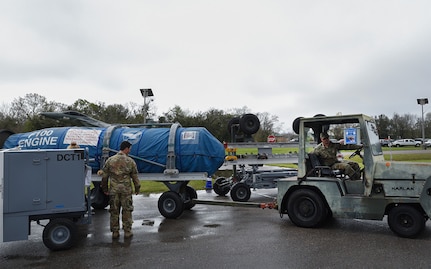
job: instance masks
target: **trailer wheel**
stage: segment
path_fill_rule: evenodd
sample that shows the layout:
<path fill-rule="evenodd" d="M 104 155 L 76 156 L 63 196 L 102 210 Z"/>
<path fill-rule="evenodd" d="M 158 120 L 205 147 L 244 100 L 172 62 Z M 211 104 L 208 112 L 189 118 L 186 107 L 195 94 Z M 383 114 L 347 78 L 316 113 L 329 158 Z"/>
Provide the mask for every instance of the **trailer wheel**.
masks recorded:
<path fill-rule="evenodd" d="M 297 117 L 293 122 L 292 124 L 292 128 L 296 134 L 299 134 L 300 121 L 302 117 Z"/>
<path fill-rule="evenodd" d="M 190 186 L 186 186 L 185 193 L 185 198 L 184 209 L 188 210 L 194 207 L 195 205 L 192 200 L 195 199 L 197 199 L 197 193 L 195 189 Z"/>
<path fill-rule="evenodd" d="M 77 228 L 74 222 L 68 219 L 62 218 L 55 219 L 51 219 L 45 227 L 43 231 L 43 242 L 46 247 L 54 251 L 68 249 L 72 247 L 75 242 Z"/>
<path fill-rule="evenodd" d="M 14 134 L 15 133 L 9 130 L 3 129 L 1 130 L 0 131 L 0 148 L 3 148 L 4 144 L 8 137 Z"/>
<path fill-rule="evenodd" d="M 253 114 L 244 114 L 240 119 L 240 128 L 243 132 L 243 133 L 251 135 L 256 133 L 259 130 L 260 126 L 260 122 L 257 116 Z"/>
<path fill-rule="evenodd" d="M 406 205 L 400 205 L 395 207 L 389 211 L 388 216 L 388 224 L 390 228 L 393 232 L 399 236 L 409 238 L 414 238 L 420 234 L 424 229 L 426 220 L 423 214 L 418 210 L 412 206 Z"/>
<path fill-rule="evenodd" d="M 233 117 L 228 123 L 228 131 L 230 135 L 238 133 L 240 129 L 239 122 L 240 122 L 240 118 L 238 117 Z"/>
<path fill-rule="evenodd" d="M 225 196 L 230 190 L 230 182 L 224 177 L 220 177 L 216 179 L 213 185 L 213 188 L 214 192 L 220 196 Z"/>
<path fill-rule="evenodd" d="M 180 216 L 183 212 L 184 207 L 184 203 L 179 194 L 175 192 L 171 191 L 167 191 L 162 194 L 158 201 L 158 208 L 160 213 L 165 217 L 170 219 L 174 219 Z"/>
<path fill-rule="evenodd" d="M 290 220 L 296 225 L 300 227 L 311 228 L 320 226 L 326 219 L 328 215 L 328 209 L 327 209 L 324 201 L 319 194 L 312 190 L 308 189 L 299 189 L 292 193 L 288 201 L 288 215 Z"/>
<path fill-rule="evenodd" d="M 240 182 L 235 184 L 234 184 L 230 192 L 231 192 L 231 196 L 232 200 L 241 202 L 245 202 L 249 200 L 251 194 L 250 187 L 244 183 Z"/>

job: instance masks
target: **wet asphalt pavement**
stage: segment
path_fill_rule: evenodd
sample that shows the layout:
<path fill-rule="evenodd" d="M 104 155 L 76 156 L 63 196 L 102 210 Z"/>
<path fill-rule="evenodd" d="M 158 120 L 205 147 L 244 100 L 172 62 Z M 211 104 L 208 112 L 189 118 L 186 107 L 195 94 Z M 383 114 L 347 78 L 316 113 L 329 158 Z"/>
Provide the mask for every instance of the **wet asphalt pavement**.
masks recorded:
<path fill-rule="evenodd" d="M 417 239 L 406 239 L 398 237 L 389 230 L 386 221 L 332 220 L 320 229 L 307 229 L 294 226 L 286 216 L 280 218 L 277 210 L 239 207 L 206 205 L 199 204 L 176 219 L 166 219 L 161 216 L 157 208 L 158 195 L 149 197 L 134 196 L 134 236 L 131 240 L 124 239 L 122 233 L 119 240 L 113 241 L 109 229 L 109 213 L 105 210 L 96 210 L 91 224 L 80 227 L 80 238 L 76 245 L 70 250 L 52 252 L 45 247 L 41 239 L 43 228 L 33 223 L 31 228 L 32 234 L 27 241 L 0 243 L 0 268 L 69 268 L 189 268 L 345 268 L 431 268 L 431 223 L 427 222 L 426 231 Z M 276 189 L 252 191 L 250 202 L 272 202 L 276 195 Z M 229 196 L 219 197 L 213 192 L 198 191 L 198 199 L 204 200 L 231 201 Z"/>

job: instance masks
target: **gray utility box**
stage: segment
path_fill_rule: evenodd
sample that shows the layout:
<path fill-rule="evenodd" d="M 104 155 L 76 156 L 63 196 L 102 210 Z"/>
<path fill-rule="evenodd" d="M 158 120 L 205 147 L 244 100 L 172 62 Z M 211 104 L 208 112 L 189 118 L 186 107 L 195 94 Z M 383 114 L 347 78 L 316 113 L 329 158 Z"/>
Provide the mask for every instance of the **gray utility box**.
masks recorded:
<path fill-rule="evenodd" d="M 69 226 L 84 216 L 87 210 L 85 194 L 85 155 L 83 149 L 66 149 L 60 150 L 16 150 L 0 151 L 0 242 L 4 242 L 20 240 L 27 240 L 30 233 L 30 221 L 38 221 L 44 219 L 56 220 L 61 219 L 67 223 L 59 222 L 64 226 Z M 70 238 L 54 238 L 54 248 L 70 247 L 68 239 L 72 241 L 73 233 L 69 232 Z M 59 235 L 63 235 L 65 231 L 59 231 Z M 44 232 L 44 242 L 46 245 Z M 54 237 L 56 235 L 50 231 Z"/>

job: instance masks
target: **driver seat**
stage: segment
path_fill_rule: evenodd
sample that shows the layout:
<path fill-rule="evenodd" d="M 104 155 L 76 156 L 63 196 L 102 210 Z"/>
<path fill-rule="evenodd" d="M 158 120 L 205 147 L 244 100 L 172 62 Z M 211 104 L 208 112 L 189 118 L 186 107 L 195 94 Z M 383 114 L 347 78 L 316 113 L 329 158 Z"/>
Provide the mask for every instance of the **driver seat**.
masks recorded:
<path fill-rule="evenodd" d="M 340 178 L 344 177 L 344 175 L 341 170 L 334 170 L 329 166 L 321 165 L 320 159 L 317 155 L 313 153 L 309 153 L 308 156 L 311 166 L 311 170 L 308 174 L 313 174 L 314 176 L 321 177 L 336 177 Z"/>

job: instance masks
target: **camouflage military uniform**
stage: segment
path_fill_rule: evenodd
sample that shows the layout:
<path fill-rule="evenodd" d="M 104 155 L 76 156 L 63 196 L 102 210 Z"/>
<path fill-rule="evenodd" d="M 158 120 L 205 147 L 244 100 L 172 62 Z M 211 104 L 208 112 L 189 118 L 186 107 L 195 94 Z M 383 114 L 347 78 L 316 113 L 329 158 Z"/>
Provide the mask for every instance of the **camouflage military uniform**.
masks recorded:
<path fill-rule="evenodd" d="M 138 173 L 136 165 L 133 159 L 120 151 L 115 155 L 109 158 L 106 162 L 102 170 L 102 176 L 103 174 L 101 185 L 102 189 L 106 194 L 108 191 L 108 177 L 110 180 L 109 188 L 110 202 L 110 226 L 111 232 L 119 232 L 119 221 L 120 209 L 122 209 L 122 221 L 124 232 L 131 232 L 131 229 L 133 221 L 132 216 L 133 207 L 132 192 L 133 194 L 131 178 L 135 188 L 135 193 L 138 193 L 140 188 L 140 183 L 137 174 Z"/>
<path fill-rule="evenodd" d="M 317 155 L 322 164 L 322 165 L 329 166 L 333 169 L 340 170 L 344 171 L 345 174 L 349 176 L 350 179 L 355 180 L 360 180 L 360 168 L 357 162 L 350 161 L 339 161 L 337 157 L 338 151 L 343 149 L 345 150 L 354 149 L 358 149 L 362 147 L 358 145 L 346 145 L 338 143 L 334 143 L 330 142 L 327 148 L 321 142 L 312 152 Z"/>

